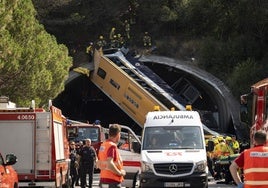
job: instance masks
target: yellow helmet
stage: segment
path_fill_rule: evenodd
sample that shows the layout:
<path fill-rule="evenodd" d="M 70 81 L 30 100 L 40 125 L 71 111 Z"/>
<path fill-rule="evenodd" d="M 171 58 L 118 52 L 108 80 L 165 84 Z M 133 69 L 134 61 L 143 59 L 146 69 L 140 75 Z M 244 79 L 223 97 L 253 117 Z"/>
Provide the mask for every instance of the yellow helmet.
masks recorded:
<path fill-rule="evenodd" d="M 228 136 L 224 139 L 227 141 L 232 141 L 232 138 L 229 136 Z"/>
<path fill-rule="evenodd" d="M 192 111 L 192 105 L 186 105 L 186 110 L 188 111 Z"/>
<path fill-rule="evenodd" d="M 215 145 L 218 144 L 219 144 L 219 143 L 218 139 L 214 138 L 216 139 L 213 139 L 213 141 Z"/>
<path fill-rule="evenodd" d="M 154 111 L 160 111 L 160 106 L 154 106 Z"/>
<path fill-rule="evenodd" d="M 99 39 L 103 39 L 103 38 L 102 34 L 99 38 Z"/>
<path fill-rule="evenodd" d="M 217 138 L 219 142 L 224 141 L 224 138 L 221 136 L 220 136 Z"/>

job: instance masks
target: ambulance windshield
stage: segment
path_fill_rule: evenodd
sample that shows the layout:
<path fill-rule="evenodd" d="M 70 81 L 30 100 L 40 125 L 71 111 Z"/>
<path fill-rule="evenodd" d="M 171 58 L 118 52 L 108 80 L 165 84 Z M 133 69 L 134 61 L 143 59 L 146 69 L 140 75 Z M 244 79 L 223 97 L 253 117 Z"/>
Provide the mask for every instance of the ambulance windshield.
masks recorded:
<path fill-rule="evenodd" d="M 181 126 L 177 127 L 171 126 L 167 126 L 165 127 L 149 127 L 145 128 L 144 133 L 143 150 L 166 149 L 166 150 L 171 149 L 203 149 L 202 133 L 200 127 L 198 126 Z"/>

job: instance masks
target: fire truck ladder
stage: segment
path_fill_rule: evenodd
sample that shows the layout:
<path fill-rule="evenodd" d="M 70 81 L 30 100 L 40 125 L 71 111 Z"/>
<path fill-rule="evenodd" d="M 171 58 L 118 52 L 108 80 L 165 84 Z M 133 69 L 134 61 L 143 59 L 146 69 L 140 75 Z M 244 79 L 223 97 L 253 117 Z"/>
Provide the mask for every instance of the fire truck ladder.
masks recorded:
<path fill-rule="evenodd" d="M 51 126 L 51 115 L 48 111 L 48 113 L 41 112 L 43 113 L 36 113 L 37 118 L 36 127 L 36 145 L 35 147 L 36 151 L 35 176 L 36 179 L 41 178 L 47 178 L 51 179 L 52 171 L 51 151 L 52 152 L 51 146 L 52 130 L 50 124 Z"/>

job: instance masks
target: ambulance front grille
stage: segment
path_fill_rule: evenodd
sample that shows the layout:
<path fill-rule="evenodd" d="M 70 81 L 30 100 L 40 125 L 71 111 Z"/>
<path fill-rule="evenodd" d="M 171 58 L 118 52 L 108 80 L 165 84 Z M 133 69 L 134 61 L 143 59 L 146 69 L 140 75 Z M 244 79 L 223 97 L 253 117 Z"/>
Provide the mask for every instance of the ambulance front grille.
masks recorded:
<path fill-rule="evenodd" d="M 193 167 L 193 163 L 162 163 L 158 164 L 154 164 L 154 168 L 155 170 L 158 174 L 173 175 L 178 175 L 182 174 L 189 173 L 191 172 Z"/>

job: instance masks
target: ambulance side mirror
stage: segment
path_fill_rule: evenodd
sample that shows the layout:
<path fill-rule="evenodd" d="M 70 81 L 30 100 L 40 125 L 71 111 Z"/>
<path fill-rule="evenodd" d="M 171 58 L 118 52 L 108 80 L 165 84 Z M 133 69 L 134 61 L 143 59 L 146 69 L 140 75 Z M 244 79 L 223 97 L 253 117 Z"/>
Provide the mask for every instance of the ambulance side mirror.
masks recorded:
<path fill-rule="evenodd" d="M 212 152 L 214 149 L 214 142 L 211 140 L 209 140 L 208 142 L 208 146 L 207 149 L 208 147 L 207 151 L 209 152 Z"/>

